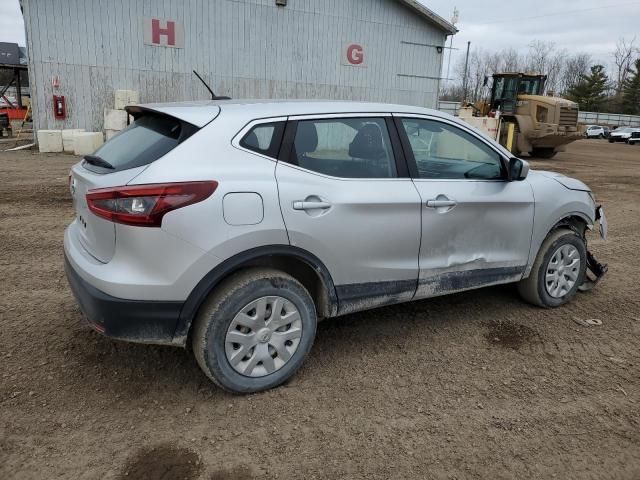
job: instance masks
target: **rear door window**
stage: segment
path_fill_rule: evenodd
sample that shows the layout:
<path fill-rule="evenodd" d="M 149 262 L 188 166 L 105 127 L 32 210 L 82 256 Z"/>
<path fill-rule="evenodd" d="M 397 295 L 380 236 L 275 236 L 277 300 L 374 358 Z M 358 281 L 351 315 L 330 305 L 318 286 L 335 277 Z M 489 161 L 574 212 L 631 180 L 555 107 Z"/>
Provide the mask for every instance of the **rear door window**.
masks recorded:
<path fill-rule="evenodd" d="M 384 118 L 337 118 L 298 121 L 290 162 L 303 168 L 326 175 L 344 178 L 393 178 L 397 176 L 396 166 L 389 135 Z"/>
<path fill-rule="evenodd" d="M 160 114 L 146 113 L 139 117 L 126 128 L 98 149 L 92 157 L 100 159 L 96 161 L 85 158 L 83 165 L 86 169 L 99 173 L 110 173 L 134 168 L 150 164 L 166 154 L 199 129 L 195 126 L 175 118 Z"/>

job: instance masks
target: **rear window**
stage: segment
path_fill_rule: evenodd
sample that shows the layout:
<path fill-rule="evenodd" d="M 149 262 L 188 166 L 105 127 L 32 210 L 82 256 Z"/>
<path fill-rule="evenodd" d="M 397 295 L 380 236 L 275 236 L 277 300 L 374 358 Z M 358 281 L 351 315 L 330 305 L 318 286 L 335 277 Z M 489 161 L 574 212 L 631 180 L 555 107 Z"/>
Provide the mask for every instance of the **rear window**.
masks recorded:
<path fill-rule="evenodd" d="M 148 165 L 166 154 L 187 138 L 197 131 L 197 127 L 172 117 L 156 114 L 146 113 L 141 116 L 97 150 L 94 155 L 113 167 L 108 168 L 90 163 L 86 159 L 83 165 L 87 169 L 100 173 L 109 173 Z"/>

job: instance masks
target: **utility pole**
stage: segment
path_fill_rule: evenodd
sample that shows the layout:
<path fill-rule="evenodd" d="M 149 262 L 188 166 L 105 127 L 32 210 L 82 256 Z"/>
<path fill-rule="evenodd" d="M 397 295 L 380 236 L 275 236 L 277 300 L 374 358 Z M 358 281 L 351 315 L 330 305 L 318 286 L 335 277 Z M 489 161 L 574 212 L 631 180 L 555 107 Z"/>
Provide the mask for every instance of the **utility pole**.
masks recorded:
<path fill-rule="evenodd" d="M 467 97 L 468 77 L 468 66 L 470 47 L 471 42 L 469 41 L 468 40 L 466 55 L 464 72 L 463 85 L 463 102 L 466 101 Z"/>
<path fill-rule="evenodd" d="M 453 39 L 454 35 L 451 35 L 449 51 L 449 56 L 448 61 L 446 78 L 446 82 L 450 82 L 450 70 L 451 60 L 453 48 Z M 453 17 L 452 15 L 451 23 L 455 26 L 459 19 L 459 11 L 456 6 L 454 8 Z"/>

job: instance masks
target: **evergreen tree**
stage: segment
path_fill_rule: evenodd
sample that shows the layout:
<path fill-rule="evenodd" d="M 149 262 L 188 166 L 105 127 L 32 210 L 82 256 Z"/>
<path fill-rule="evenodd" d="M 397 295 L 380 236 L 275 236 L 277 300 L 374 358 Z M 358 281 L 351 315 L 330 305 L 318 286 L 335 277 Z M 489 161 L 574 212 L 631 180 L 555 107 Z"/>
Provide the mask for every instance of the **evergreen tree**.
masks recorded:
<path fill-rule="evenodd" d="M 570 88 L 567 95 L 569 99 L 574 101 L 579 104 L 580 110 L 587 111 L 599 111 L 606 99 L 606 94 L 608 79 L 603 65 L 595 65 L 591 67 L 591 73 L 587 75 L 582 74 L 577 84 Z"/>
<path fill-rule="evenodd" d="M 640 115 L 640 59 L 637 59 L 635 63 L 635 71 L 632 71 L 629 77 L 625 83 L 622 90 L 623 100 L 623 108 L 626 113 L 634 115 Z"/>

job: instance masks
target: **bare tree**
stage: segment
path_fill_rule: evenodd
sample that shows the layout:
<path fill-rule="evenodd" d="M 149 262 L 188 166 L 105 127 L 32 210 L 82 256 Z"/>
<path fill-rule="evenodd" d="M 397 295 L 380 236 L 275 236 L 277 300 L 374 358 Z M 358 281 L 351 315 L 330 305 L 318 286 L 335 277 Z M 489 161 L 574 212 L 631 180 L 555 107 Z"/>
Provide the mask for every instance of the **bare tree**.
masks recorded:
<path fill-rule="evenodd" d="M 527 56 L 527 68 L 534 73 L 543 73 L 547 71 L 547 68 L 555 49 L 555 44 L 552 42 L 547 42 L 539 40 L 534 40 L 529 45 L 529 50 Z"/>
<path fill-rule="evenodd" d="M 616 49 L 613 53 L 614 61 L 617 69 L 616 76 L 616 84 L 615 88 L 616 92 L 616 97 L 620 95 L 624 85 L 630 74 L 635 58 L 639 51 L 635 45 L 636 37 L 634 36 L 629 42 L 624 38 L 619 39 L 616 45 Z"/>
<path fill-rule="evenodd" d="M 529 50 L 526 59 L 526 69 L 532 73 L 547 74 L 547 89 L 551 91 L 557 92 L 559 86 L 562 73 L 568 54 L 566 50 L 557 51 L 554 43 L 535 40 L 529 44 Z"/>
<path fill-rule="evenodd" d="M 481 48 L 475 48 L 471 50 L 467 74 L 467 101 L 473 102 L 487 99 L 490 93 L 491 81 L 485 86 L 485 78 L 497 73 L 508 72 L 523 72 L 547 74 L 547 91 L 552 91 L 558 95 L 563 95 L 578 82 L 582 74 L 587 74 L 591 65 L 591 56 L 586 53 L 569 54 L 567 50 L 558 50 L 554 43 L 536 40 L 530 43 L 527 53 L 521 53 L 511 47 L 495 52 L 485 50 Z M 464 58 L 460 58 L 453 71 L 453 75 L 459 79 L 455 82 L 448 82 L 446 89 L 442 92 L 443 96 L 450 100 L 462 100 L 462 87 L 464 76 Z"/>
<path fill-rule="evenodd" d="M 592 65 L 592 59 L 590 55 L 586 53 L 577 53 L 566 58 L 561 75 L 558 82 L 557 91 L 558 95 L 564 95 L 573 87 L 578 83 L 582 76 L 588 74 L 590 66 Z"/>
<path fill-rule="evenodd" d="M 500 52 L 500 56 L 502 59 L 501 70 L 504 72 L 518 72 L 520 68 L 523 63 L 523 59 L 516 49 L 510 48 L 511 49 L 506 49 Z"/>

